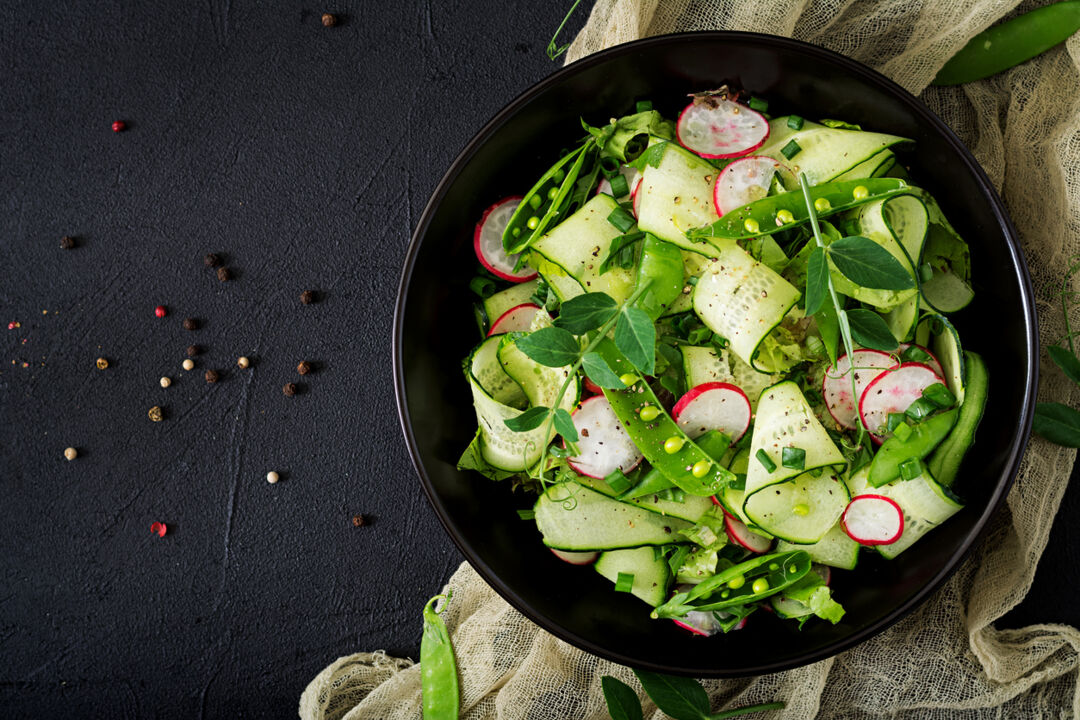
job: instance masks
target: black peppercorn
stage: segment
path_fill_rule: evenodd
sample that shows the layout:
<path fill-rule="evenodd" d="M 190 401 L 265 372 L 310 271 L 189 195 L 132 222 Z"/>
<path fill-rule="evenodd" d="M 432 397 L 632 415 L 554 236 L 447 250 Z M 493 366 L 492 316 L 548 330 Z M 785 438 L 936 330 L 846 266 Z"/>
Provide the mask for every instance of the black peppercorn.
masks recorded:
<path fill-rule="evenodd" d="M 65 250 L 75 248 L 75 239 L 70 236 L 63 236 L 60 241 L 60 247 Z"/>
<path fill-rule="evenodd" d="M 205 372 L 204 376 L 207 383 L 216 383 L 219 379 L 219 374 L 216 370 L 210 369 Z"/>
<path fill-rule="evenodd" d="M 358 514 L 353 516 L 352 520 L 354 527 L 360 527 L 365 524 L 365 520 L 363 514 Z"/>
<path fill-rule="evenodd" d="M 324 27 L 332 27 L 336 24 L 337 20 L 336 16 L 332 14 L 328 13 L 324 13 L 321 18 L 322 23 Z"/>
<path fill-rule="evenodd" d="M 219 267 L 217 271 L 217 276 L 220 282 L 224 282 L 228 281 L 231 276 L 229 269 L 226 267 Z"/>
<path fill-rule="evenodd" d="M 197 345 L 188 345 L 186 352 L 189 357 L 195 357 L 201 353 L 201 347 Z"/>
<path fill-rule="evenodd" d="M 196 330 L 198 327 L 198 321 L 193 318 L 185 318 L 182 323 L 185 330 L 192 331 Z"/>
<path fill-rule="evenodd" d="M 311 304 L 315 301 L 314 293 L 310 290 L 306 290 L 301 293 L 300 298 L 301 302 L 306 305 Z"/>
<path fill-rule="evenodd" d="M 208 268 L 213 268 L 218 267 L 221 263 L 221 258 L 217 254 L 213 253 L 209 253 L 204 256 L 204 265 Z"/>
<path fill-rule="evenodd" d="M 310 373 L 312 369 L 312 367 L 310 363 L 306 361 L 302 361 L 297 365 L 297 370 L 300 375 L 306 375 Z"/>
<path fill-rule="evenodd" d="M 288 397 L 292 397 L 296 394 L 297 390 L 297 384 L 289 382 L 291 383 L 286 383 L 283 387 L 283 391 L 284 395 Z"/>

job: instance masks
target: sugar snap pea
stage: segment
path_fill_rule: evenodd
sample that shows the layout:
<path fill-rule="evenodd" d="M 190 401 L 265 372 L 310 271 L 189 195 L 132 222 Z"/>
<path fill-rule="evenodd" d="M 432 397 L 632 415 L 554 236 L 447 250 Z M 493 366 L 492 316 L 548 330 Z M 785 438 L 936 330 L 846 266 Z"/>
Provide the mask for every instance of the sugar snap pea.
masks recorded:
<path fill-rule="evenodd" d="M 760 556 L 721 571 L 696 585 L 690 591 L 678 593 L 667 602 L 654 610 L 652 614 L 654 618 L 680 617 L 691 611 L 713 611 L 752 603 L 781 591 L 801 579 L 810 571 L 811 563 L 809 555 L 804 551 L 791 551 Z"/>
<path fill-rule="evenodd" d="M 458 679 L 452 643 L 447 629 L 435 606 L 438 600 L 450 601 L 450 593 L 446 595 L 437 595 L 429 600 L 423 610 L 424 621 L 420 655 L 421 661 L 423 720 L 456 720 L 459 716 L 459 692 Z"/>
<path fill-rule="evenodd" d="M 763 198 L 731 211 L 711 225 L 691 230 L 685 234 L 692 242 L 714 237 L 736 239 L 764 236 L 808 222 L 810 218 L 805 200 L 801 192 L 788 192 Z M 809 189 L 819 219 L 888 197 L 913 192 L 906 182 L 894 178 L 868 178 L 857 180 L 820 184 Z"/>
<path fill-rule="evenodd" d="M 522 199 L 504 230 L 503 245 L 508 254 L 521 253 L 534 240 L 541 237 L 551 223 L 566 212 L 569 200 L 585 162 L 594 157 L 596 146 L 591 138 L 578 148 L 567 154 L 546 171 Z"/>
<path fill-rule="evenodd" d="M 1070 0 L 1044 6 L 992 27 L 976 35 L 942 67 L 933 81 L 932 85 L 956 85 L 984 78 L 1020 64 L 1062 43 L 1080 28 L 1080 0 Z"/>
<path fill-rule="evenodd" d="M 650 233 L 645 233 L 636 276 L 636 287 L 649 287 L 635 304 L 647 313 L 654 322 L 670 304 L 676 300 L 682 292 L 684 271 L 682 253 L 678 247 L 658 239 Z"/>

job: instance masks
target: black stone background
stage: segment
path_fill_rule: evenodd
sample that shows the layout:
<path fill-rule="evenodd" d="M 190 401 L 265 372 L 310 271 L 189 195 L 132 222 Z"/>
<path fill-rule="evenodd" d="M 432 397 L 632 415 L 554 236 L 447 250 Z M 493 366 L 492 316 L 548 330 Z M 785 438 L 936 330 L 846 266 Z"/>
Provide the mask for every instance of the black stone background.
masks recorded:
<path fill-rule="evenodd" d="M 555 69 L 542 50 L 568 2 L 343 2 L 324 7 L 292 2 L 31 3 L 3 0 L 0 4 L 0 629 L 0 717 L 293 717 L 302 688 L 325 666 L 344 653 L 383 648 L 392 654 L 417 657 L 423 601 L 439 590 L 461 560 L 422 495 L 400 435 L 393 399 L 389 348 L 392 307 L 407 240 L 427 197 L 460 148 L 504 103 Z M 1031 596 L 1007 623 L 1080 622 L 1080 607 L 1070 599 L 1080 539 L 1069 521 L 1058 522 Z M 223 253 L 235 278 L 222 284 L 200 262 L 207 250 Z M 295 399 L 281 394 L 301 358 L 316 364 Z M 194 373 L 179 368 L 190 342 L 205 347 Z M 1080 491 L 1073 489 L 1061 511 L 1064 521 L 1080 510 Z M 340 24 L 328 30 L 319 23 L 324 9 L 339 13 Z M 304 307 L 297 297 L 307 287 L 318 291 L 320 302 Z M 149 533 L 155 519 L 169 524 L 164 539 Z M 166 409 L 164 423 L 147 420 L 152 405 Z M 62 235 L 77 236 L 77 249 L 60 250 Z M 223 373 L 216 386 L 201 377 L 210 367 Z M 181 329 L 187 315 L 203 324 L 195 333 Z M 254 358 L 253 369 L 236 369 L 240 354 Z M 370 526 L 353 528 L 353 514 L 367 515 Z M 81 453 L 73 463 L 61 455 L 69 444 Z M 275 486 L 263 479 L 272 468 L 284 476 Z M 109 125 L 119 118 L 130 128 L 115 135 Z M 153 317 L 158 303 L 170 308 L 165 320 Z M 104 372 L 93 366 L 98 355 L 111 362 Z M 572 34 L 584 20 L 584 9 L 568 26 Z M 157 384 L 163 374 L 175 380 L 167 391 Z"/>

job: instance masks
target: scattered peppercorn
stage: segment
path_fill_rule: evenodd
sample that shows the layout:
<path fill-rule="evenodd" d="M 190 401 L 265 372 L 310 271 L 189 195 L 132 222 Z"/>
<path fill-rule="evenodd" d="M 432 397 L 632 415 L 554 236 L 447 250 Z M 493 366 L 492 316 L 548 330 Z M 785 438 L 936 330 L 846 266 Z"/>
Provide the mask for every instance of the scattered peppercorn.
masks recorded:
<path fill-rule="evenodd" d="M 192 331 L 196 330 L 198 327 L 198 321 L 194 318 L 189 317 L 183 320 L 182 324 L 185 330 Z"/>
<path fill-rule="evenodd" d="M 352 522 L 355 527 L 362 527 L 365 523 L 365 517 L 361 514 L 353 515 Z"/>
<path fill-rule="evenodd" d="M 125 122 L 119 120 L 112 123 L 112 130 L 117 133 L 124 131 L 127 127 Z"/>
<path fill-rule="evenodd" d="M 208 268 L 215 268 L 221 265 L 222 262 L 220 257 L 214 253 L 209 253 L 204 256 L 204 265 Z"/>
<path fill-rule="evenodd" d="M 76 448 L 72 447 L 69 447 L 64 450 L 64 457 L 69 461 L 75 460 L 78 454 Z"/>
<path fill-rule="evenodd" d="M 286 383 L 283 387 L 283 391 L 284 395 L 288 397 L 292 397 L 296 394 L 297 390 L 297 384 L 289 382 L 291 383 Z"/>
<path fill-rule="evenodd" d="M 74 248 L 76 243 L 74 238 L 70 236 L 63 236 L 60 241 L 60 247 L 65 250 Z"/>
<path fill-rule="evenodd" d="M 301 302 L 306 305 L 312 304 L 315 300 L 314 292 L 310 290 L 306 290 L 301 293 L 300 298 Z"/>
<path fill-rule="evenodd" d="M 195 365 L 194 361 L 189 358 L 183 361 L 182 365 L 183 369 L 189 371 L 194 369 Z"/>
<path fill-rule="evenodd" d="M 302 361 L 297 365 L 297 370 L 300 375 L 306 375 L 310 373 L 312 369 L 311 364 L 307 361 Z"/>
<path fill-rule="evenodd" d="M 226 267 L 219 267 L 217 271 L 217 278 L 222 282 L 226 282 L 230 279 L 231 275 L 229 269 Z"/>
<path fill-rule="evenodd" d="M 219 379 L 219 374 L 216 370 L 210 369 L 205 372 L 204 376 L 206 381 L 206 382 L 211 384 L 216 383 Z"/>
<path fill-rule="evenodd" d="M 237 365 L 242 369 L 248 368 L 250 364 L 250 360 L 245 356 L 240 356 L 237 361 Z"/>
<path fill-rule="evenodd" d="M 109 368 L 109 363 L 107 359 L 103 357 L 99 357 L 96 361 L 96 366 L 99 370 L 103 370 Z"/>
<path fill-rule="evenodd" d="M 337 19 L 335 15 L 328 13 L 324 13 L 321 18 L 322 23 L 324 27 L 332 27 L 336 25 Z"/>
<path fill-rule="evenodd" d="M 161 318 L 165 317 L 167 314 L 167 309 L 164 305 L 160 305 L 155 308 L 155 313 L 156 317 Z"/>
<path fill-rule="evenodd" d="M 164 388 L 168 388 L 171 384 L 171 379 L 167 376 L 163 376 L 160 380 L 160 385 Z"/>
<path fill-rule="evenodd" d="M 271 471 L 267 473 L 266 479 L 268 483 L 273 484 L 277 483 L 280 478 L 279 473 L 275 471 Z"/>
<path fill-rule="evenodd" d="M 199 355 L 202 350 L 200 346 L 192 344 L 187 347 L 186 352 L 189 357 L 193 357 Z"/>
<path fill-rule="evenodd" d="M 148 416 L 151 421 L 156 422 L 161 422 L 164 418 L 164 414 L 162 408 L 159 406 L 153 406 L 148 412 Z"/>

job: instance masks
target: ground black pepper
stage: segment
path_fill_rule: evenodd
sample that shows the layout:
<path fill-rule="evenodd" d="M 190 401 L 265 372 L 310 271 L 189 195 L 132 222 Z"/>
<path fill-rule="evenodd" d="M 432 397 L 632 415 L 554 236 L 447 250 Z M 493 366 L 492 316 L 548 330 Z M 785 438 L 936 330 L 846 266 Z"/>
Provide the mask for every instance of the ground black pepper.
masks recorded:
<path fill-rule="evenodd" d="M 217 277 L 219 281 L 224 282 L 228 281 L 231 277 L 231 273 L 227 267 L 219 267 L 217 271 Z"/>
<path fill-rule="evenodd" d="M 219 374 L 216 370 L 210 369 L 205 372 L 204 376 L 207 383 L 216 383 L 219 379 Z"/>
<path fill-rule="evenodd" d="M 221 265 L 222 262 L 220 257 L 214 253 L 209 253 L 204 256 L 204 265 L 208 268 L 215 268 Z"/>
<path fill-rule="evenodd" d="M 306 361 L 302 361 L 297 365 L 297 370 L 300 375 L 306 375 L 310 373 L 312 369 L 312 367 L 310 363 Z"/>
<path fill-rule="evenodd" d="M 196 330 L 198 327 L 198 321 L 194 318 L 185 318 L 182 323 L 185 330 L 192 331 Z"/>
<path fill-rule="evenodd" d="M 286 383 L 283 387 L 283 392 L 285 396 L 289 397 L 293 397 L 297 392 L 297 384 L 289 382 L 291 383 Z"/>
<path fill-rule="evenodd" d="M 193 357 L 198 355 L 202 352 L 202 348 L 197 345 L 189 345 L 186 350 L 186 352 L 189 357 Z"/>

